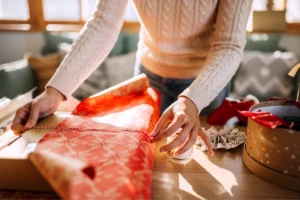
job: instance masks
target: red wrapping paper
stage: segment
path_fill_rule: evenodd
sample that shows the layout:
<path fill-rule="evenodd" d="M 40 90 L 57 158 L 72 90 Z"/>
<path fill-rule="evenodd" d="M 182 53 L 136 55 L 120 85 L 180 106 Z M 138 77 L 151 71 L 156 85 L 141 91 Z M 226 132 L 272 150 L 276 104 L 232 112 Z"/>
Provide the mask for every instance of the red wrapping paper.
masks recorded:
<path fill-rule="evenodd" d="M 290 128 L 291 126 L 289 123 L 277 116 L 268 112 L 261 111 L 257 112 L 241 111 L 239 111 L 241 114 L 253 120 L 259 124 L 263 126 L 268 128 L 273 129 L 279 126 L 285 126 L 286 128 Z"/>
<path fill-rule="evenodd" d="M 147 133 L 151 132 L 159 117 L 159 99 L 156 93 L 153 89 L 147 87 L 148 85 L 146 78 L 142 77 L 132 82 L 127 83 L 108 91 L 87 99 L 80 103 L 73 112 L 73 116 L 66 119 L 39 141 L 35 152 L 29 155 L 32 162 L 62 198 L 69 199 L 150 199 L 151 195 L 151 178 L 154 156 L 153 147 L 151 143 L 151 139 Z M 89 130 L 92 129 L 100 129 L 103 131 Z M 73 130 L 63 128 L 73 127 Z"/>

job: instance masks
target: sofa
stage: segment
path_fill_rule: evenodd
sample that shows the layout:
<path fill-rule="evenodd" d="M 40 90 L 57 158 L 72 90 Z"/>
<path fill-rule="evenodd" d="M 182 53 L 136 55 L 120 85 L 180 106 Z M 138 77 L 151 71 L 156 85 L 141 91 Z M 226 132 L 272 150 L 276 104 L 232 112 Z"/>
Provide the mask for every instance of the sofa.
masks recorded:
<path fill-rule="evenodd" d="M 243 97 L 249 93 L 257 96 L 260 100 L 264 100 L 272 96 L 282 96 L 291 98 L 295 98 L 299 79 L 298 77 L 294 79 L 287 76 L 287 74 L 291 67 L 299 61 L 299 56 L 291 52 L 285 52 L 285 49 L 281 48 L 279 44 L 281 34 L 251 34 L 247 36 L 247 43 L 245 49 L 245 57 L 238 71 L 232 80 L 232 92 L 231 96 L 237 98 Z M 108 66 L 100 67 L 90 76 L 97 76 L 84 82 L 80 89 L 74 93 L 74 96 L 80 100 L 94 93 L 102 90 L 128 78 L 133 75 L 133 68 L 135 57 L 135 52 L 137 49 L 138 33 L 134 33 L 122 31 L 114 47 L 105 61 L 103 65 L 115 65 L 112 67 Z M 5 96 L 9 98 L 15 98 L 17 95 L 22 94 L 37 86 L 37 79 L 34 71 L 25 58 L 11 63 L 0 65 L 0 98 Z M 56 53 L 61 51 L 60 47 L 66 44 L 71 44 L 76 38 L 77 33 L 64 33 L 60 34 L 44 32 L 45 45 L 40 54 L 47 55 Z M 128 70 L 117 74 L 126 74 L 122 76 L 118 76 L 112 72 L 124 69 Z M 93 88 L 95 84 L 98 85 L 96 90 Z M 103 82 L 94 82 L 101 80 Z M 128 62 L 128 66 L 124 66 Z M 289 89 L 285 90 L 286 86 Z M 276 71 L 281 73 L 275 73 Z"/>
<path fill-rule="evenodd" d="M 12 99 L 16 97 L 21 94 L 25 93 L 33 88 L 38 86 L 37 74 L 26 58 L 21 59 L 13 62 L 0 65 L 0 98 L 5 97 Z M 125 58 L 122 60 L 122 56 L 132 52 L 136 51 L 137 47 L 138 38 L 138 34 L 122 31 L 119 36 L 117 41 L 114 47 L 111 51 L 107 59 L 111 59 L 109 63 L 117 63 L 111 58 L 120 57 L 123 62 Z M 41 55 L 50 55 L 56 53 L 60 51 L 59 46 L 65 46 L 60 44 L 72 44 L 76 37 L 77 33 L 64 33 L 62 34 L 45 32 L 44 35 L 45 44 L 41 51 Z M 130 63 L 134 62 L 136 56 L 130 55 Z M 61 55 L 66 53 L 64 52 L 60 52 Z M 108 83 L 106 86 L 109 87 Z"/>

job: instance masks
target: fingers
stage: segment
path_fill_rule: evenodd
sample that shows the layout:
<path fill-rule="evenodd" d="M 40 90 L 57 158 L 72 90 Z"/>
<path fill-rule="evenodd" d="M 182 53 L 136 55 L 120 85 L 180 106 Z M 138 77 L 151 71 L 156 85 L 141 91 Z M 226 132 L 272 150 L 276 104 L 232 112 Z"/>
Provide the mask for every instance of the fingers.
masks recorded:
<path fill-rule="evenodd" d="M 199 129 L 198 127 L 194 127 L 191 132 L 190 137 L 189 135 L 189 139 L 184 145 L 184 146 L 179 149 L 175 154 L 176 156 L 179 155 L 180 155 L 186 152 L 191 148 L 193 147 L 193 146 L 196 142 L 198 134 L 198 129 Z"/>
<path fill-rule="evenodd" d="M 20 108 L 16 111 L 16 114 L 13 120 L 12 124 L 21 124 L 25 122 L 30 113 L 30 104 L 31 103 L 27 104 L 24 106 Z"/>
<path fill-rule="evenodd" d="M 13 125 L 12 124 L 11 129 L 14 133 L 14 134 L 19 136 L 26 131 L 25 127 L 22 125 Z"/>
<path fill-rule="evenodd" d="M 160 133 L 155 136 L 154 141 L 158 141 L 164 138 L 164 137 L 168 137 L 175 133 L 179 128 L 183 127 L 186 123 L 185 118 L 183 114 L 176 114 L 173 120 L 172 121 L 165 130 L 161 131 Z"/>
<path fill-rule="evenodd" d="M 18 109 L 12 122 L 11 128 L 14 132 L 16 134 L 22 133 L 26 131 L 24 125 L 26 122 L 30 113 L 30 109 L 31 103 L 29 103 L 24 106 Z"/>
<path fill-rule="evenodd" d="M 29 129 L 35 126 L 38 120 L 40 112 L 40 106 L 39 108 L 38 104 L 32 103 L 31 107 L 31 111 L 27 122 L 25 126 L 25 129 Z"/>
<path fill-rule="evenodd" d="M 154 137 L 155 136 L 159 133 L 160 133 L 162 129 L 163 129 L 165 125 L 172 117 L 172 115 L 173 115 L 171 110 L 168 110 L 164 113 L 163 114 L 156 125 L 154 129 L 150 135 L 150 136 Z"/>
<path fill-rule="evenodd" d="M 177 138 L 175 138 L 172 142 L 167 145 L 164 146 L 160 148 L 160 152 L 164 152 L 169 151 L 177 147 L 182 145 L 186 142 L 187 142 L 188 139 L 191 131 L 192 130 L 192 126 L 190 125 L 185 125 L 182 129 Z"/>
<path fill-rule="evenodd" d="M 211 156 L 215 155 L 214 154 L 213 148 L 211 143 L 208 137 L 205 132 L 205 131 L 202 130 L 202 128 L 200 128 L 198 134 L 202 139 L 207 147 L 208 151 L 208 154 Z"/>

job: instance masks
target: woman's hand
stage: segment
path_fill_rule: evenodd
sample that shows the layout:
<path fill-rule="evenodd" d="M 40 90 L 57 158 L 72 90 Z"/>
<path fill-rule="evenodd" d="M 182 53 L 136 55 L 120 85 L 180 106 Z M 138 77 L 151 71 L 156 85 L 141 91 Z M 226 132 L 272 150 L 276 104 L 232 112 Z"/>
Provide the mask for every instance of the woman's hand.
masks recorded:
<path fill-rule="evenodd" d="M 15 134 L 19 135 L 29 129 L 35 126 L 39 118 L 41 118 L 49 115 L 56 111 L 60 102 L 64 99 L 64 97 L 60 92 L 55 89 L 49 86 L 46 90 L 32 101 L 24 106 L 18 109 L 12 123 L 11 129 L 13 130 Z"/>
<path fill-rule="evenodd" d="M 208 148 L 208 155 L 214 155 L 212 145 L 209 139 L 204 131 L 202 130 L 198 113 L 198 109 L 190 99 L 184 97 L 180 97 L 177 101 L 170 106 L 163 114 L 158 122 L 156 126 L 151 134 L 154 138 L 153 137 L 154 141 L 158 141 L 164 138 L 164 137 L 168 137 L 177 132 L 180 131 L 178 137 L 170 143 L 160 148 L 160 152 L 166 152 L 171 150 L 177 147 L 182 147 L 175 153 L 178 155 L 185 153 L 189 149 L 195 144 L 198 135 L 201 137 Z M 164 129 L 165 125 L 171 120 L 170 124 Z"/>

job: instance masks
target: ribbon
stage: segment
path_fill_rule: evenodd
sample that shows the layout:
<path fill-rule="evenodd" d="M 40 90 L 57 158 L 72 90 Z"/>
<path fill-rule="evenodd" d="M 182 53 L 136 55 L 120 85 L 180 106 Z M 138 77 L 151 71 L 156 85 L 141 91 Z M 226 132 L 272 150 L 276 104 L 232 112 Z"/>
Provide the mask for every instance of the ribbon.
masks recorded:
<path fill-rule="evenodd" d="M 261 125 L 267 128 L 274 129 L 279 126 L 283 126 L 290 129 L 293 125 L 293 123 L 291 123 L 291 124 L 279 117 L 275 115 L 268 112 L 262 111 L 255 112 L 243 111 L 239 111 L 239 113 L 246 117 L 251 119 Z"/>
<path fill-rule="evenodd" d="M 116 133 L 125 132 L 131 132 L 140 133 L 146 135 L 149 139 L 151 142 L 153 139 L 154 138 L 150 136 L 149 132 L 135 129 L 131 128 L 120 128 L 122 127 L 111 129 L 113 128 L 107 129 L 109 128 L 82 128 L 70 127 L 52 126 L 37 126 L 30 129 L 55 129 L 62 132 L 73 131 L 81 132 L 88 131 L 100 131 Z M 155 125 L 151 125 L 149 126 L 153 126 Z"/>

